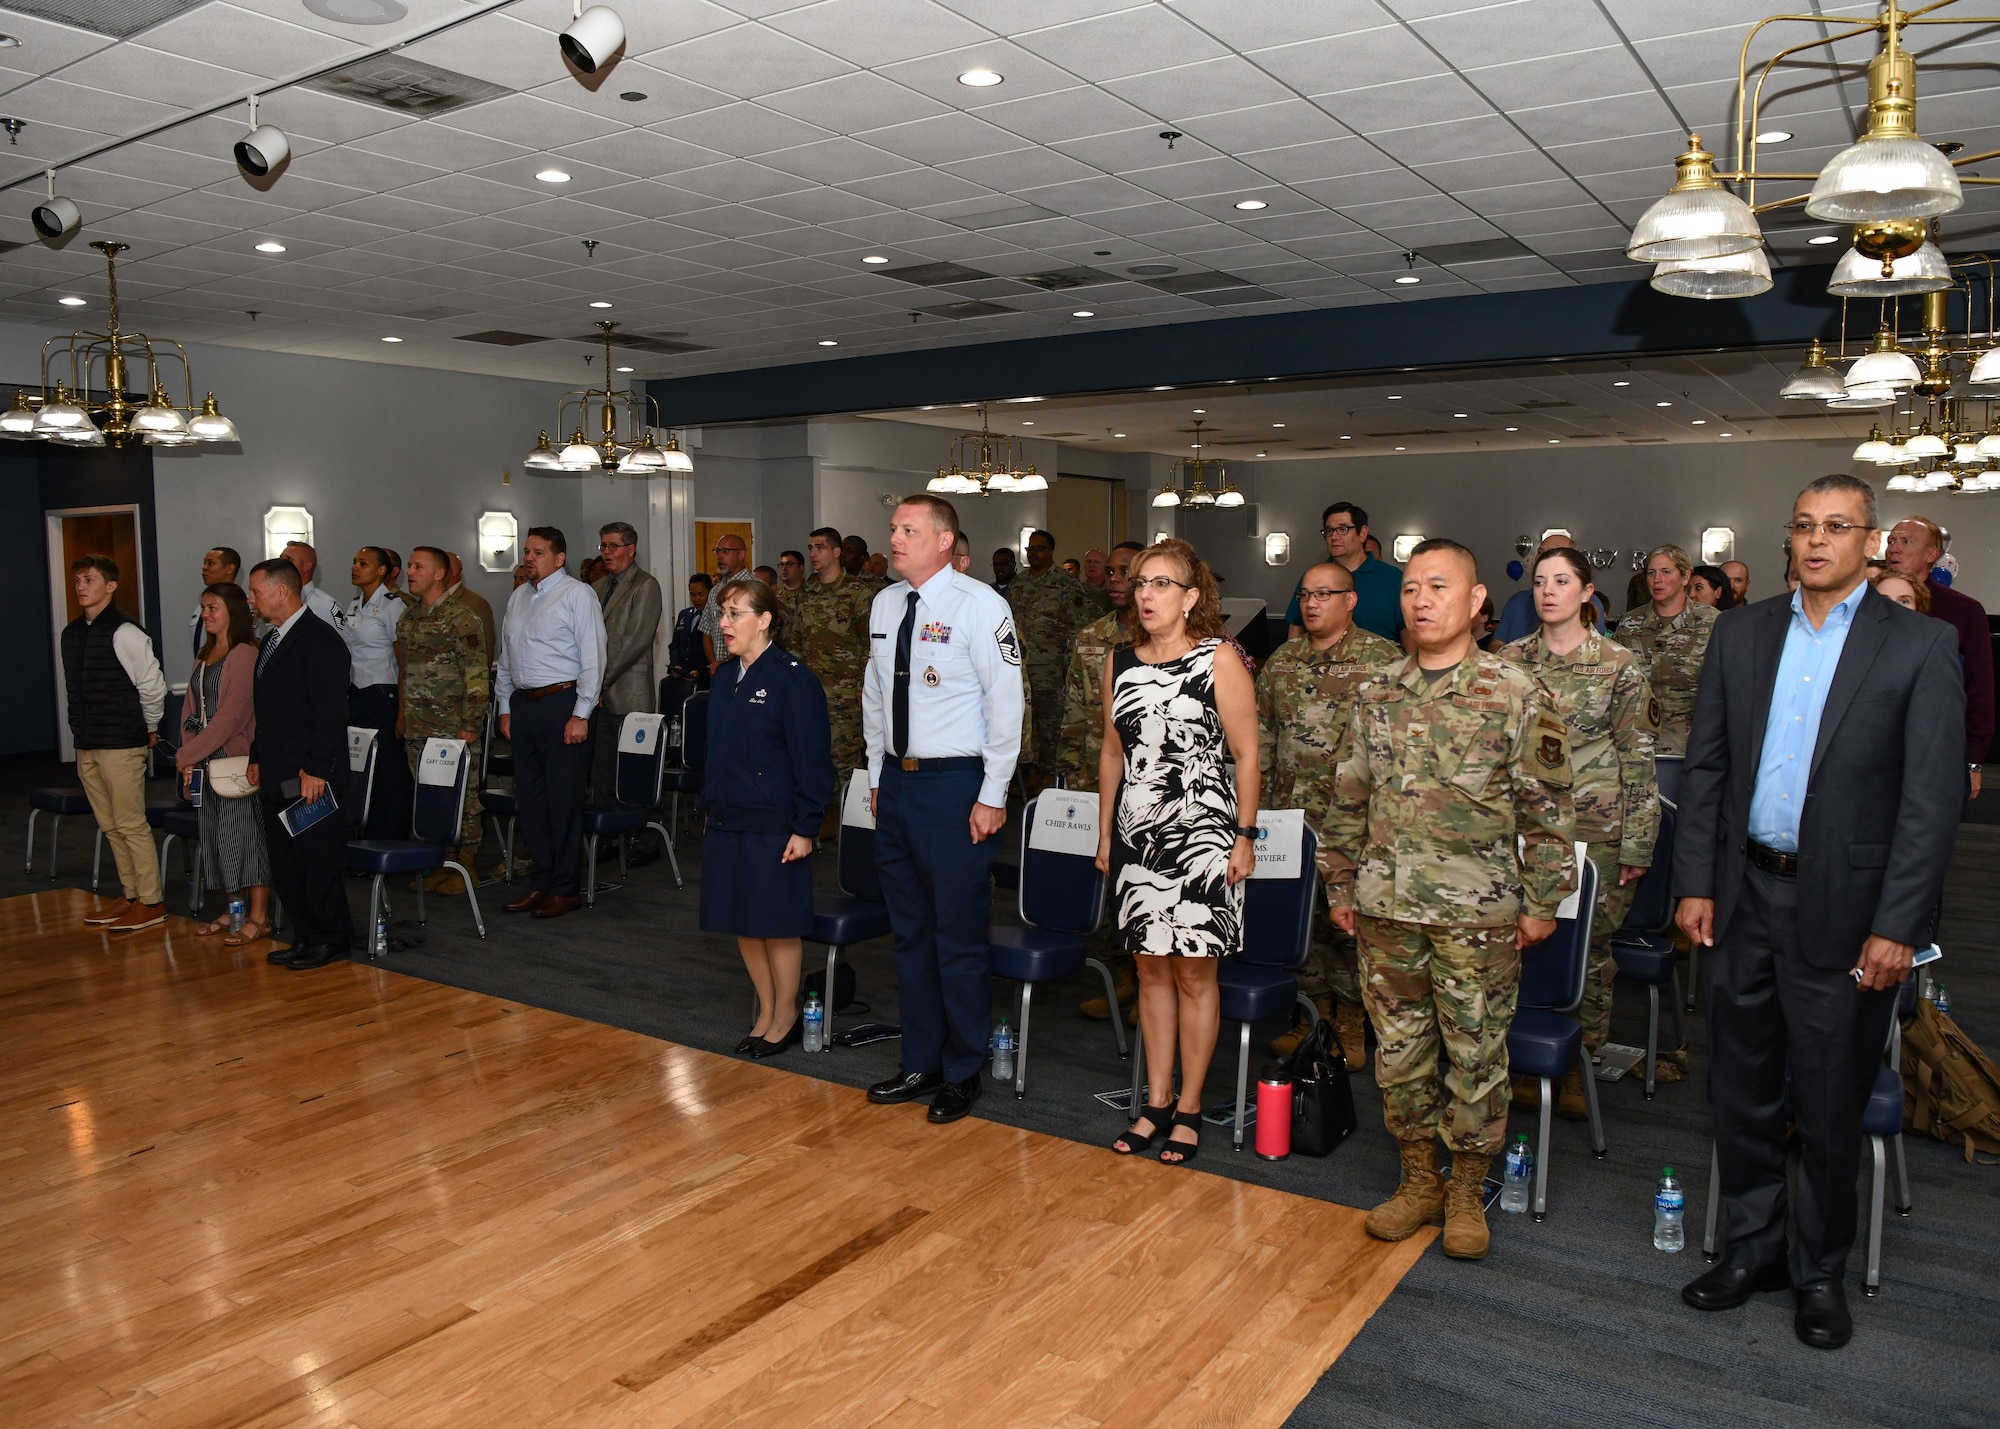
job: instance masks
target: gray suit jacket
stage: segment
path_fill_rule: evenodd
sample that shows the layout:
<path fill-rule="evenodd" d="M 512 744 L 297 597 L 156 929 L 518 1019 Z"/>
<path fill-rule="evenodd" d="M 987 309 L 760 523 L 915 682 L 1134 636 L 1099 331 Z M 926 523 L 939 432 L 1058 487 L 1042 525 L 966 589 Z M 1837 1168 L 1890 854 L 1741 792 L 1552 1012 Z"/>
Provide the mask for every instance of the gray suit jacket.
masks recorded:
<path fill-rule="evenodd" d="M 635 563 L 621 578 L 617 590 L 603 610 L 606 638 L 606 662 L 600 703 L 614 715 L 656 712 L 658 696 L 653 660 L 655 642 L 663 611 L 663 596 L 657 580 Z M 592 584 L 602 603 L 609 580 L 607 575 Z"/>
<path fill-rule="evenodd" d="M 1804 961 L 1827 971 L 1852 967 L 1868 934 L 1921 946 L 1946 870 L 1965 802 L 1964 691 L 1953 627 L 1907 610 L 1869 589 L 1858 606 L 1829 689 L 1813 754 L 1800 828 L 1798 926 Z M 1792 615 L 1789 594 L 1723 613 L 1717 620 L 1707 649 L 1682 780 L 1673 880 L 1674 894 L 1715 900 L 1714 934 L 1719 946 L 1742 891 L 1750 805 L 1779 663 Z"/>

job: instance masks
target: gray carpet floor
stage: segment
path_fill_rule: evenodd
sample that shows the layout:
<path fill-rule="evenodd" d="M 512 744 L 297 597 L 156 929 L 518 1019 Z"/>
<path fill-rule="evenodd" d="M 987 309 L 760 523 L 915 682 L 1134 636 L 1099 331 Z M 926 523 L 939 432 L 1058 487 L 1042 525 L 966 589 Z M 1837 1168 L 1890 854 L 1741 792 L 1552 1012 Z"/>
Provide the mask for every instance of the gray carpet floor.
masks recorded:
<path fill-rule="evenodd" d="M 2000 1376 L 2000 1169 L 1967 1164 L 1959 1150 L 1906 1138 L 1915 1213 L 1885 1218 L 1882 1295 L 1861 1296 L 1864 1244 L 1856 1244 L 1848 1282 L 1858 1333 L 1841 1353 L 1808 1351 L 1792 1335 L 1790 1295 L 1763 1295 L 1738 1312 L 1704 1316 L 1682 1306 L 1677 1287 L 1705 1268 L 1698 1247 L 1710 1162 L 1703 1024 L 1688 1022 L 1696 1075 L 1647 1103 L 1631 1079 L 1603 1088 L 1608 1156 L 1592 1158 L 1582 1125 L 1555 1124 L 1547 1221 L 1493 1213 L 1494 1253 L 1479 1265 L 1427 1254 L 1293 1413 L 1291 1425 L 1736 1425 L 1993 1424 Z M 481 890 L 490 936 L 477 939 L 463 899 L 433 898 L 427 927 L 415 927 L 408 893 L 398 896 L 393 970 L 726 1054 L 747 1028 L 749 989 L 732 941 L 696 931 L 698 838 L 681 838 L 686 888 L 676 890 L 664 860 L 641 869 L 591 910 L 541 924 L 500 913 L 501 889 Z M 1025 1100 L 989 1083 L 978 1116 L 1103 1147 L 1124 1127 L 1123 1115 L 1095 1098 L 1130 1081 L 1106 1023 L 1082 1020 L 1075 1007 L 1096 989 L 1081 979 L 1041 989 L 1036 1005 Z M 1969 822 L 1962 830 L 1947 892 L 1941 971 L 1962 1026 L 1989 1050 L 2000 1050 L 2000 980 L 1995 964 L 2000 828 Z M 1397 1166 L 1371 1078 L 1353 1077 L 1361 1129 L 1330 1157 L 1269 1163 L 1229 1149 L 1227 1130 L 1208 1129 L 1193 1174 L 1218 1174 L 1357 1207 L 1371 1206 L 1393 1188 Z M 895 1072 L 896 1042 L 815 1055 L 790 1050 L 767 1065 L 859 1088 Z M 1669 1256 L 1651 1248 L 1653 1179 L 1670 1162 L 1689 1184 L 1689 1250 Z M 892 958 L 884 942 L 852 951 L 866 1012 L 843 1013 L 841 1023 L 896 1019 Z M 0 801 L 20 812 L 31 784 L 74 781 L 38 760 L 0 761 Z M 0 824 L 0 896 L 48 885 L 21 875 L 22 811 Z M 1614 1040 L 1643 1044 L 1645 994 L 1620 987 Z M 1212 1105 L 1232 1096 L 1236 1029 L 1226 1026 L 1207 1094 Z M 88 879 L 88 827 L 65 829 L 64 884 Z M 1254 1073 L 1273 1027 L 1256 1031 Z M 1011 919 L 1011 895 L 998 895 L 995 918 Z M 1011 989 L 996 988 L 996 1011 L 1010 1010 Z M 187 885 L 175 883 L 168 902 L 182 910 Z M 1516 1114 L 1515 1129 L 1534 1134 L 1533 1117 Z M 831 888 L 830 853 L 816 873 Z M 367 885 L 351 886 L 358 916 Z M 1108 1150 L 1104 1174 L 1120 1174 Z"/>

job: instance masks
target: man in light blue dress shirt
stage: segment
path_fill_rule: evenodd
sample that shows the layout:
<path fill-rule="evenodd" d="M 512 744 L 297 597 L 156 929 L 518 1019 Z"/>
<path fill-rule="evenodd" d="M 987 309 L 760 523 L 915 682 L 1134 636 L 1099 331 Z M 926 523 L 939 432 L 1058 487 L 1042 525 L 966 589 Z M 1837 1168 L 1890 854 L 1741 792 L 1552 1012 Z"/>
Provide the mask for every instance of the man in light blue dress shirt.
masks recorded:
<path fill-rule="evenodd" d="M 350 578 L 359 593 L 348 605 L 343 622 L 337 626 L 350 652 L 349 725 L 377 730 L 376 784 L 370 801 L 367 837 L 382 839 L 406 838 L 409 834 L 413 784 L 398 732 L 399 694 L 398 664 L 395 652 L 396 625 L 405 607 L 389 583 L 389 554 L 379 546 L 359 547 L 350 565 Z"/>
<path fill-rule="evenodd" d="M 524 542 L 524 561 L 532 576 L 514 589 L 505 613 L 498 673 L 499 728 L 512 745 L 519 824 L 533 863 L 529 891 L 502 908 L 543 918 L 559 917 L 581 905 L 579 877 L 585 787 L 590 765 L 590 716 L 599 699 L 607 638 L 596 593 L 566 573 L 566 539 L 557 527 L 533 527 Z"/>

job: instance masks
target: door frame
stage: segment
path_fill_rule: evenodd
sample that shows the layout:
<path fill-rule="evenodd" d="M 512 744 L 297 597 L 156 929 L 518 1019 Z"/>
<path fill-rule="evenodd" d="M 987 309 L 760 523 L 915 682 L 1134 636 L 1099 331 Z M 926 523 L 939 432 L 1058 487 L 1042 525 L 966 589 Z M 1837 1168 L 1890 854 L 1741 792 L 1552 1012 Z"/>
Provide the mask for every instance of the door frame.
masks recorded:
<path fill-rule="evenodd" d="M 758 522 L 753 518 L 746 516 L 698 515 L 693 518 L 692 527 L 696 533 L 703 525 L 740 525 L 750 528 L 748 559 L 745 570 L 753 569 L 756 563 Z M 693 552 L 694 559 L 689 575 L 697 571 L 707 572 L 710 561 L 711 552 L 698 549 Z M 693 543 L 698 547 L 702 544 L 698 539 Z"/>
<path fill-rule="evenodd" d="M 134 522 L 134 549 L 138 569 L 132 575 L 137 610 L 134 617 L 142 628 L 146 628 L 143 513 L 138 502 L 92 506 L 45 509 L 45 538 L 51 597 L 50 609 L 57 729 L 61 762 L 70 762 L 76 757 L 67 717 L 67 692 L 62 660 L 61 637 L 67 623 L 68 573 L 63 562 L 62 519 L 98 515 L 128 514 Z"/>

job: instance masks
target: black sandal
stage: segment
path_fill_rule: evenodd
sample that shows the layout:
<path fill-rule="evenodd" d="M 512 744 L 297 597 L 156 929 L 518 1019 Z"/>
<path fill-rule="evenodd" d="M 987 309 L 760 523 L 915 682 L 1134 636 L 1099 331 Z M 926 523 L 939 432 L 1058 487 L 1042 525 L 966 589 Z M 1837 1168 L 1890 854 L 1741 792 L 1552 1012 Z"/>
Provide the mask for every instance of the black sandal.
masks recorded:
<path fill-rule="evenodd" d="M 1176 1110 L 1173 1120 L 1173 1127 L 1187 1127 L 1196 1133 L 1195 1142 L 1181 1142 L 1168 1139 L 1162 1144 L 1160 1160 L 1165 1165 L 1184 1165 L 1193 1161 L 1199 1152 L 1199 1136 L 1202 1119 L 1199 1112 L 1191 1113 Z M 1179 1161 L 1169 1161 L 1166 1154 L 1171 1150 L 1179 1153 Z"/>
<path fill-rule="evenodd" d="M 1172 1126 L 1177 1103 L 1170 1102 L 1158 1108 L 1147 1105 L 1143 1107 L 1142 1118 L 1152 1121 L 1153 1130 L 1142 1136 L 1130 1129 L 1115 1140 L 1112 1149 L 1118 1155 L 1134 1155 L 1148 1150 L 1156 1139 L 1166 1134 Z M 1119 1142 L 1124 1143 L 1124 1149 L 1120 1149 Z"/>

